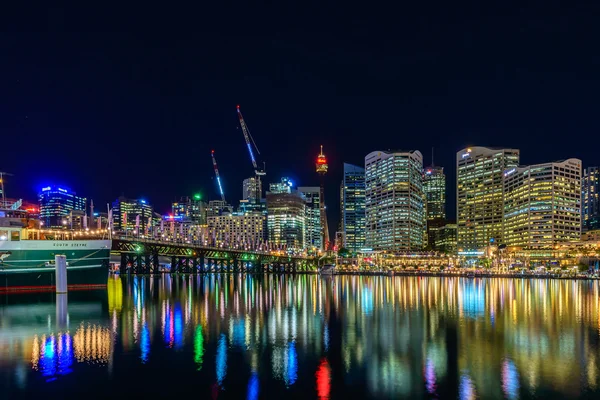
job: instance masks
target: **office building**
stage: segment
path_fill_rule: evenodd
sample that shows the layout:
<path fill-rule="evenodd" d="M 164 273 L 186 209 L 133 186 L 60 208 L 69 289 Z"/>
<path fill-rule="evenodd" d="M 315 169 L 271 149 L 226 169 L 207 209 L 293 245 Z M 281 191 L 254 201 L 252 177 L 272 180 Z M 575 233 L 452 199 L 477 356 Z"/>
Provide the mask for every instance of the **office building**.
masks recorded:
<path fill-rule="evenodd" d="M 306 204 L 305 209 L 305 231 L 306 235 L 305 240 L 305 245 L 307 249 L 315 250 L 323 250 L 321 218 L 320 199 L 320 187 L 298 187 L 298 191 L 305 199 Z"/>
<path fill-rule="evenodd" d="M 177 202 L 172 202 L 172 214 L 175 216 L 179 216 L 188 221 L 198 224 L 206 224 L 206 204 L 201 201 L 200 195 L 195 195 L 192 197 L 184 196 Z"/>
<path fill-rule="evenodd" d="M 340 191 L 341 205 L 341 229 L 344 240 L 343 247 L 354 253 L 365 247 L 366 235 L 365 187 L 365 169 L 361 167 L 345 163 L 343 164 L 344 173 Z"/>
<path fill-rule="evenodd" d="M 445 225 L 446 213 L 446 185 L 443 167 L 431 166 L 424 169 L 423 176 L 423 188 L 426 206 L 425 209 L 427 224 L 427 231 L 426 246 L 431 249 L 435 249 L 435 245 L 436 229 Z"/>
<path fill-rule="evenodd" d="M 256 177 L 251 177 L 243 180 L 243 187 L 242 200 L 250 200 L 255 202 L 259 199 L 259 203 L 262 196 L 262 184 L 261 180 Z"/>
<path fill-rule="evenodd" d="M 83 211 L 85 214 L 86 206 L 86 199 L 78 196 L 70 189 L 64 186 L 48 186 L 42 188 L 38 196 L 40 217 L 42 223 L 45 228 L 70 228 L 69 217 L 72 211 Z"/>
<path fill-rule="evenodd" d="M 121 196 L 114 201 L 112 205 L 113 226 L 113 230 L 124 232 L 128 234 L 145 235 L 149 232 L 152 222 L 153 210 L 151 205 L 145 199 L 131 199 Z"/>
<path fill-rule="evenodd" d="M 423 189 L 426 199 L 426 217 L 429 222 L 431 220 L 446 219 L 446 182 L 443 167 L 430 166 L 424 169 L 423 178 Z"/>
<path fill-rule="evenodd" d="M 366 221 L 366 246 L 378 250 L 385 250 L 394 252 L 422 250 L 423 245 L 423 238 L 426 225 L 425 219 L 422 170 L 423 166 L 422 155 L 419 151 L 397 152 L 375 151 L 365 157 L 365 199 Z"/>
<path fill-rule="evenodd" d="M 600 199 L 598 194 L 600 189 L 600 167 L 588 167 L 583 171 L 582 186 L 582 222 L 584 230 L 595 230 L 600 229 Z"/>
<path fill-rule="evenodd" d="M 435 232 L 434 245 L 436 251 L 442 252 L 448 254 L 455 255 L 457 252 L 457 225 L 454 223 L 446 223 L 445 225 L 438 227 L 431 228 Z"/>
<path fill-rule="evenodd" d="M 306 228 L 305 224 L 306 214 L 306 200 L 299 192 L 291 189 L 291 184 L 277 184 L 269 186 L 276 191 L 268 191 L 266 197 L 268 236 L 269 248 L 284 249 L 291 252 L 298 252 L 305 249 Z M 284 186 L 288 186 L 287 190 Z"/>
<path fill-rule="evenodd" d="M 266 216 L 259 213 L 240 214 L 235 213 L 217 216 L 212 216 L 208 218 L 208 234 L 213 246 L 218 247 L 226 247 L 252 250 L 261 248 L 265 242 L 266 238 Z"/>
<path fill-rule="evenodd" d="M 485 248 L 491 243 L 502 243 L 503 207 L 503 174 L 506 170 L 517 167 L 519 163 L 519 150 L 515 149 L 476 147 L 471 147 L 458 152 L 456 157 L 457 169 L 457 243 L 459 250 L 467 251 Z"/>
<path fill-rule="evenodd" d="M 552 248 L 555 244 L 567 242 L 579 241 L 581 236 L 581 161 L 573 158 L 563 161 L 553 162 L 509 169 L 504 172 L 504 226 L 503 243 L 509 246 L 516 246 L 529 249 Z"/>
<path fill-rule="evenodd" d="M 233 208 L 226 201 L 220 200 L 210 200 L 206 209 L 206 217 L 216 216 L 232 212 Z"/>
<path fill-rule="evenodd" d="M 280 182 L 275 183 L 271 183 L 269 186 L 269 191 L 273 194 L 287 193 L 291 193 L 293 184 L 291 180 L 286 177 L 282 177 L 284 178 L 281 178 Z"/>

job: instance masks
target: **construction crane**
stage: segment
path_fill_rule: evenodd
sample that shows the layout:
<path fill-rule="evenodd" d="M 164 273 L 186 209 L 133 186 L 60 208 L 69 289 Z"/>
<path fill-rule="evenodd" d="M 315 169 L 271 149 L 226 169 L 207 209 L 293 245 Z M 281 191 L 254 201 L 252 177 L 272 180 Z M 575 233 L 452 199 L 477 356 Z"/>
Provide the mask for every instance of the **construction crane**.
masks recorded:
<path fill-rule="evenodd" d="M 220 179 L 218 168 L 214 153 L 214 150 L 211 150 L 211 153 L 212 161 L 216 177 L 218 185 L 221 198 L 221 199 L 225 204 L 225 198 L 222 186 Z"/>
<path fill-rule="evenodd" d="M 239 104 L 237 106 L 237 111 L 240 123 L 243 133 L 244 137 L 249 153 L 256 177 L 256 189 L 255 191 L 256 195 L 256 199 L 257 205 L 260 201 L 261 197 L 261 177 L 267 174 L 264 170 L 264 163 L 262 169 L 259 168 L 256 158 L 252 149 L 253 146 L 259 156 L 260 152 L 252 136 L 251 135 L 242 115 Z"/>

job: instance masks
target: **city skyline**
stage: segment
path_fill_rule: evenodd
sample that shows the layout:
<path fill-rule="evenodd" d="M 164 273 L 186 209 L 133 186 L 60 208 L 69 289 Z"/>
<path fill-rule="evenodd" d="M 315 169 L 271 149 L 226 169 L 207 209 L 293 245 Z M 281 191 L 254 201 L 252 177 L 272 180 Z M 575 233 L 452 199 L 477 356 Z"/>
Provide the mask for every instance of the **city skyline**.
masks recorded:
<path fill-rule="evenodd" d="M 318 21 L 307 32 L 303 16 L 315 16 L 307 10 L 280 19 L 273 13 L 249 9 L 236 16 L 228 15 L 226 25 L 210 21 L 201 25 L 202 32 L 178 35 L 179 23 L 168 21 L 158 29 L 127 19 L 113 26 L 116 33 L 91 33 L 85 29 L 70 29 L 75 10 L 33 10 L 29 21 L 38 25 L 27 33 L 3 33 L 3 62 L 0 68 L 4 101 L 0 113 L 0 127 L 6 148 L 20 151 L 5 151 L 0 169 L 15 174 L 7 179 L 9 197 L 33 198 L 41 185 L 66 183 L 102 206 L 123 194 L 133 198 L 149 198 L 160 209 L 167 209 L 172 201 L 203 189 L 204 195 L 217 200 L 209 150 L 217 151 L 225 193 L 238 196 L 240 181 L 254 175 L 235 110 L 238 103 L 266 164 L 267 179 L 272 182 L 285 175 L 306 187 L 319 184 L 313 168 L 315 150 L 322 144 L 331 163 L 326 179 L 326 198 L 332 234 L 339 217 L 337 191 L 344 163 L 361 165 L 365 154 L 378 149 L 419 149 L 427 166 L 431 147 L 435 147 L 435 163 L 444 167 L 448 184 L 448 217 L 455 218 L 453 154 L 467 146 L 516 147 L 527 155 L 522 161 L 527 165 L 573 157 L 581 159 L 584 167 L 600 165 L 598 153 L 600 122 L 595 118 L 596 94 L 599 90 L 591 39 L 600 31 L 586 5 L 572 11 L 544 4 L 544 17 L 539 16 L 540 7 L 524 4 L 518 13 L 486 13 L 485 9 L 464 11 L 460 5 L 441 4 L 438 13 L 423 12 L 421 18 L 412 18 L 410 12 L 383 22 L 363 10 L 320 9 Z M 121 17 L 86 13 L 102 26 Z M 576 20 L 571 29 L 551 29 Z M 262 25 L 257 21 L 265 21 L 264 31 L 249 29 Z M 578 140 L 564 140 L 567 133 L 577 136 Z M 178 22 L 188 16 L 177 13 Z"/>

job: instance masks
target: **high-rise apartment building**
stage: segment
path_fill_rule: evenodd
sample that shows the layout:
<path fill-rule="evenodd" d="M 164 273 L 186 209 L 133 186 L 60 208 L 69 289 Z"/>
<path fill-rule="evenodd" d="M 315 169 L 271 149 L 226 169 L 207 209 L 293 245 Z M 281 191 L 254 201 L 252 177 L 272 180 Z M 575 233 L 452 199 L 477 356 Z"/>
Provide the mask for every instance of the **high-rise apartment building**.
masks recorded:
<path fill-rule="evenodd" d="M 365 187 L 365 169 L 361 167 L 344 163 L 344 173 L 341 188 L 341 229 L 343 233 L 343 247 L 353 252 L 365 247 L 366 235 Z"/>
<path fill-rule="evenodd" d="M 41 189 L 40 193 L 38 194 L 39 204 L 40 218 L 43 223 L 45 228 L 71 228 L 71 221 L 70 214 L 74 211 L 80 211 L 85 212 L 86 208 L 86 199 L 78 196 L 69 188 L 62 186 L 48 186 Z"/>
<path fill-rule="evenodd" d="M 366 246 L 377 250 L 400 251 L 408 251 L 421 250 L 423 246 L 423 234 L 426 226 L 425 221 L 422 169 L 423 170 L 422 154 L 418 151 L 398 152 L 375 151 L 365 156 L 365 198 L 366 220 Z"/>
<path fill-rule="evenodd" d="M 289 251 L 301 251 L 305 249 L 306 228 L 305 224 L 306 216 L 306 199 L 297 191 L 291 191 L 291 185 L 283 184 L 270 185 L 270 188 L 275 191 L 267 191 L 266 197 L 268 236 L 268 240 L 270 248 L 278 248 L 285 249 Z M 287 190 L 284 186 L 288 186 Z"/>
<path fill-rule="evenodd" d="M 216 216 L 221 215 L 225 213 L 229 213 L 232 211 L 232 207 L 226 201 L 220 200 L 210 200 L 206 209 L 207 218 L 212 216 Z"/>
<path fill-rule="evenodd" d="M 600 200 L 599 196 L 600 184 L 600 167 L 589 167 L 584 170 L 582 182 L 582 222 L 584 230 L 595 230 L 600 229 Z"/>
<path fill-rule="evenodd" d="M 146 202 L 148 201 L 141 199 L 129 199 L 122 196 L 114 201 L 112 205 L 114 225 L 114 229 L 119 231 L 142 235 L 149 230 L 152 225 L 153 210 L 151 205 Z"/>
<path fill-rule="evenodd" d="M 503 223 L 503 175 L 506 170 L 517 167 L 519 163 L 519 149 L 512 149 L 477 147 L 471 147 L 460 151 L 456 155 L 457 169 L 457 243 L 459 250 L 470 250 L 483 248 L 489 245 L 491 241 L 497 243 L 502 243 Z"/>
<path fill-rule="evenodd" d="M 209 236 L 212 240 L 212 245 L 219 247 L 224 247 L 244 249 L 256 249 L 263 245 L 266 239 L 265 224 L 266 216 L 259 213 L 253 213 L 243 214 L 234 213 L 222 215 L 212 216 L 208 218 L 208 228 Z"/>
<path fill-rule="evenodd" d="M 262 197 L 262 184 L 261 180 L 256 177 L 251 177 L 243 180 L 243 187 L 242 200 L 250 200 L 255 202 Z"/>
<path fill-rule="evenodd" d="M 516 246 L 530 249 L 551 248 L 558 243 L 571 242 L 580 240 L 581 232 L 581 161 L 573 158 L 563 161 L 547 163 L 508 169 L 504 173 L 504 216 L 503 243 L 509 246 Z"/>
<path fill-rule="evenodd" d="M 320 206 L 320 187 L 298 187 L 298 191 L 304 198 L 306 203 L 305 210 L 305 231 L 306 235 L 305 240 L 305 247 L 308 249 L 323 250 L 322 232 Z"/>

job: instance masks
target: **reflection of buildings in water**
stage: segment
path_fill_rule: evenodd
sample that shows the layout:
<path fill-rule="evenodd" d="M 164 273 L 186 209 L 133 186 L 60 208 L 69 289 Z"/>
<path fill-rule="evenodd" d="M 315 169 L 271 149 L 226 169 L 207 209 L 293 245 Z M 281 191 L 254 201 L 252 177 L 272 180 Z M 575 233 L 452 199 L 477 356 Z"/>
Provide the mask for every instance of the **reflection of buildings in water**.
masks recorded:
<path fill-rule="evenodd" d="M 82 322 L 80 326 L 76 331 L 75 335 L 71 336 L 68 332 L 38 336 L 34 335 L 32 343 L 31 364 L 33 369 L 40 372 L 48 380 L 53 380 L 62 375 L 66 375 L 72 372 L 73 361 L 97 364 L 108 364 L 112 358 L 112 347 L 113 343 L 111 331 L 107 328 L 95 325 L 84 326 Z"/>
<path fill-rule="evenodd" d="M 282 346 L 277 344 L 272 350 L 271 359 L 271 365 L 273 377 L 284 382 L 286 386 L 291 386 L 296 382 L 298 369 L 298 356 L 295 342 L 291 341 Z"/>
<path fill-rule="evenodd" d="M 36 334 L 33 339 L 32 354 L 31 364 L 34 370 L 40 371 L 47 381 L 55 380 L 59 375 L 66 375 L 72 372 L 73 354 L 73 345 L 71 336 L 67 333 L 60 333 L 57 335 L 42 335 L 39 339 Z"/>
<path fill-rule="evenodd" d="M 78 362 L 84 362 L 98 364 L 106 364 L 112 360 L 113 348 L 113 337 L 111 332 L 108 328 L 96 325 L 88 324 L 86 325 L 82 322 L 73 337 L 73 344 L 75 357 Z"/>
<path fill-rule="evenodd" d="M 108 308 L 110 315 L 113 311 L 120 312 L 122 308 L 123 298 L 123 283 L 121 279 L 120 275 L 114 275 L 109 278 L 107 284 Z"/>
<path fill-rule="evenodd" d="M 221 334 L 218 343 L 217 347 L 216 364 L 216 369 L 217 381 L 220 386 L 222 386 L 227 373 L 227 339 L 225 334 Z"/>
<path fill-rule="evenodd" d="M 519 374 L 516 367 L 513 362 L 509 359 L 505 358 L 502 363 L 502 386 L 504 397 L 511 400 L 519 398 L 519 391 L 520 387 L 519 380 Z"/>
<path fill-rule="evenodd" d="M 331 369 L 328 362 L 326 358 L 323 358 L 320 362 L 319 366 L 315 374 L 316 382 L 317 395 L 318 399 L 329 399 L 331 390 Z"/>
<path fill-rule="evenodd" d="M 204 335 L 202 330 L 202 326 L 198 325 L 195 332 L 194 341 L 194 361 L 197 367 L 198 372 L 202 369 L 204 352 Z"/>
<path fill-rule="evenodd" d="M 177 350 L 191 345 L 196 368 L 215 368 L 219 385 L 225 384 L 229 351 L 242 352 L 250 371 L 257 376 L 266 372 L 290 387 L 298 381 L 299 360 L 310 360 L 303 355 L 320 357 L 340 350 L 342 365 L 348 382 L 366 377 L 370 394 L 385 397 L 440 395 L 438 387 L 452 377 L 447 368 L 458 368 L 459 397 L 514 397 L 522 391 L 531 391 L 543 384 L 568 397 L 580 396 L 580 376 L 592 387 L 596 387 L 599 377 L 597 349 L 600 292 L 598 283 L 534 280 L 398 277 L 336 277 L 335 282 L 311 276 L 281 277 L 271 275 L 258 279 L 243 275 L 215 275 L 142 278 L 109 284 L 109 317 L 118 313 L 116 331 L 125 351 L 139 351 L 141 362 L 149 362 L 153 342 Z M 106 363 L 111 357 L 113 332 L 97 325 L 82 324 L 70 340 L 73 361 Z M 67 333 L 62 340 L 55 336 L 53 345 L 46 347 L 49 336 L 24 343 L 40 372 L 43 359 L 50 376 L 58 376 L 58 365 L 43 358 L 46 354 L 58 354 L 68 347 Z M 317 395 L 326 398 L 331 377 L 328 361 L 323 359 L 317 370 Z M 260 354 L 267 345 L 271 348 L 270 359 L 262 366 Z M 258 390 L 258 380 L 248 382 L 248 396 Z M 447 345 L 447 332 L 456 332 L 456 345 Z M 216 357 L 205 357 L 209 349 L 216 349 Z"/>
<path fill-rule="evenodd" d="M 255 372 L 253 372 L 250 377 L 247 390 L 247 400 L 257 400 L 259 397 L 259 391 L 260 387 L 258 374 Z"/>
<path fill-rule="evenodd" d="M 463 372 L 460 377 L 459 388 L 459 396 L 460 400 L 475 400 L 478 396 L 472 381 L 467 372 Z"/>

